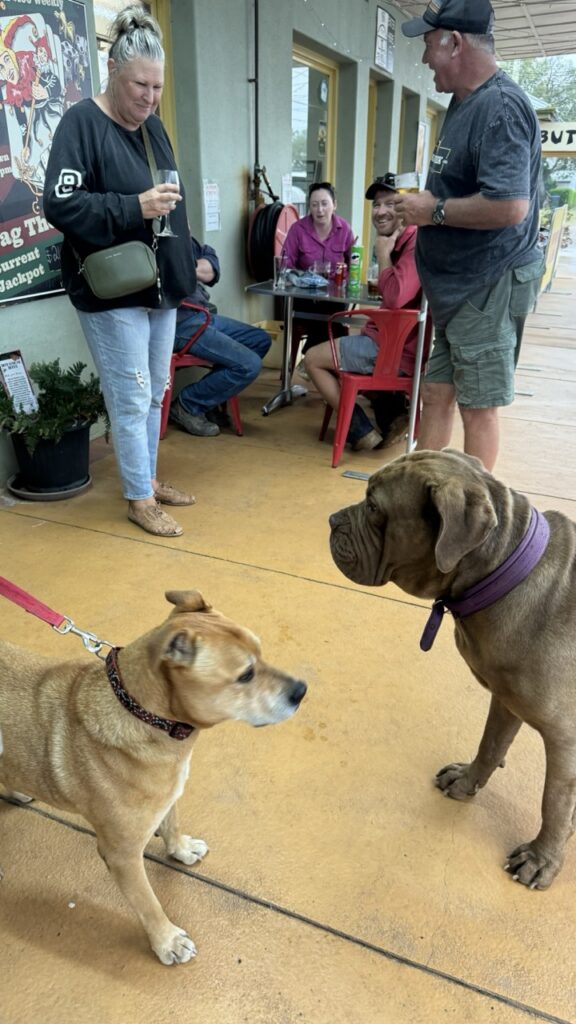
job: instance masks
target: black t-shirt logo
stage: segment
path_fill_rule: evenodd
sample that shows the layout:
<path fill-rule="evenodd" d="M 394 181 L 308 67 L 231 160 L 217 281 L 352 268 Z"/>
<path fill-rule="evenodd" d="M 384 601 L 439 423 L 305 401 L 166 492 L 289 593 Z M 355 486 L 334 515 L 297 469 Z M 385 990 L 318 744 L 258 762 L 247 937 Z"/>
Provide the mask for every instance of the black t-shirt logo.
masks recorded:
<path fill-rule="evenodd" d="M 430 161 L 430 165 L 429 169 L 431 173 L 436 173 L 441 174 L 448 161 L 451 149 L 438 143 L 435 148 Z"/>
<path fill-rule="evenodd" d="M 82 184 L 82 173 L 73 169 L 63 168 L 60 173 L 58 180 L 55 187 L 55 195 L 59 198 L 65 198 L 69 196 L 76 190 L 80 188 Z"/>

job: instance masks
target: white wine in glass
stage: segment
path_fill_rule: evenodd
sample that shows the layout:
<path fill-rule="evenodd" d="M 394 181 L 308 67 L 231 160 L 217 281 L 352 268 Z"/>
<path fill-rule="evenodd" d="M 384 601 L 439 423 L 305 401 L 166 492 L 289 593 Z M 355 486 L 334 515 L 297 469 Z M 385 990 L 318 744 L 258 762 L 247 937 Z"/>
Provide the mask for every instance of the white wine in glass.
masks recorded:
<path fill-rule="evenodd" d="M 174 184 L 179 186 L 179 176 L 177 170 L 167 169 L 158 169 L 158 184 Z M 170 214 L 167 214 L 162 218 L 163 224 L 162 230 L 158 232 L 158 237 L 177 237 L 176 233 L 172 231 L 170 224 Z"/>

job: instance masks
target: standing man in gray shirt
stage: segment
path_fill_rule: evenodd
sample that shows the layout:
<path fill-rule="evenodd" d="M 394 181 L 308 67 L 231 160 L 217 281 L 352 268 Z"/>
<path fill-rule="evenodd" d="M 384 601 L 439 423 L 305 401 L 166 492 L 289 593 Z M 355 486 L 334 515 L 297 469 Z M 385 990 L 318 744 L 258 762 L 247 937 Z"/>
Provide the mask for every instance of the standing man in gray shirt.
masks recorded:
<path fill-rule="evenodd" d="M 395 203 L 405 223 L 419 226 L 416 254 L 418 272 L 434 319 L 435 340 L 422 387 L 423 409 L 417 448 L 440 449 L 450 442 L 457 403 L 464 425 L 464 451 L 480 458 L 489 471 L 495 464 L 499 443 L 498 408 L 513 403 L 514 375 L 525 319 L 536 301 L 544 265 L 538 241 L 541 145 L 539 125 L 534 110 L 523 90 L 498 68 L 494 54 L 493 25 L 495 16 L 489 0 L 431 0 L 422 16 L 402 23 L 403 34 L 409 37 L 424 35 L 425 50 L 421 61 L 433 70 L 436 90 L 453 94 L 431 162 L 424 192 L 400 194 Z"/>

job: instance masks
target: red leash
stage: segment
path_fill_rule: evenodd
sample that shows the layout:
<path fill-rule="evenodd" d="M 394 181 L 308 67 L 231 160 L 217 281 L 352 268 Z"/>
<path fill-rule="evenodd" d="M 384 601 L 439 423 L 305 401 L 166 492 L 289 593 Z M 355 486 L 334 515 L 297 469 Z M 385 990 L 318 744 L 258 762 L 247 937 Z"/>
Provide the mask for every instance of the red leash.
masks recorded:
<path fill-rule="evenodd" d="M 27 612 L 32 614 L 51 625 L 54 630 L 62 635 L 72 633 L 80 636 L 85 647 L 90 653 L 94 653 L 99 656 L 103 646 L 110 648 L 114 646 L 106 641 L 100 640 L 95 634 L 78 629 L 69 617 L 51 609 L 31 595 L 3 577 L 0 577 L 0 595 L 5 597 L 21 607 Z"/>

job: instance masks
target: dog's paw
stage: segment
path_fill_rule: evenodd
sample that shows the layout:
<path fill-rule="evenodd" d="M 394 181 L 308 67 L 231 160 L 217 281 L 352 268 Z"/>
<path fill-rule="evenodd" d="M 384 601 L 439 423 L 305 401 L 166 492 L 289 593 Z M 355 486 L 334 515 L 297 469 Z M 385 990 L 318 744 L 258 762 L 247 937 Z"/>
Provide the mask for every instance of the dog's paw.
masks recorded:
<path fill-rule="evenodd" d="M 169 966 L 175 964 L 188 962 L 196 956 L 197 952 L 195 945 L 191 939 L 184 930 L 173 925 L 170 925 L 171 930 L 168 934 L 164 935 L 160 941 L 156 942 L 151 942 L 152 948 L 162 964 Z"/>
<path fill-rule="evenodd" d="M 453 763 L 444 767 L 437 772 L 434 779 L 434 783 L 447 796 L 455 799 L 464 800 L 475 795 L 480 787 L 478 781 L 471 777 L 469 764 L 457 763 Z"/>
<path fill-rule="evenodd" d="M 208 852 L 209 848 L 203 840 L 193 838 L 187 835 L 179 835 L 176 845 L 168 850 L 169 856 L 189 866 L 201 860 Z"/>
<path fill-rule="evenodd" d="M 540 852 L 536 841 L 520 845 L 509 855 L 504 869 L 512 876 L 513 880 L 517 881 L 531 889 L 547 889 L 561 869 L 562 860 Z"/>

